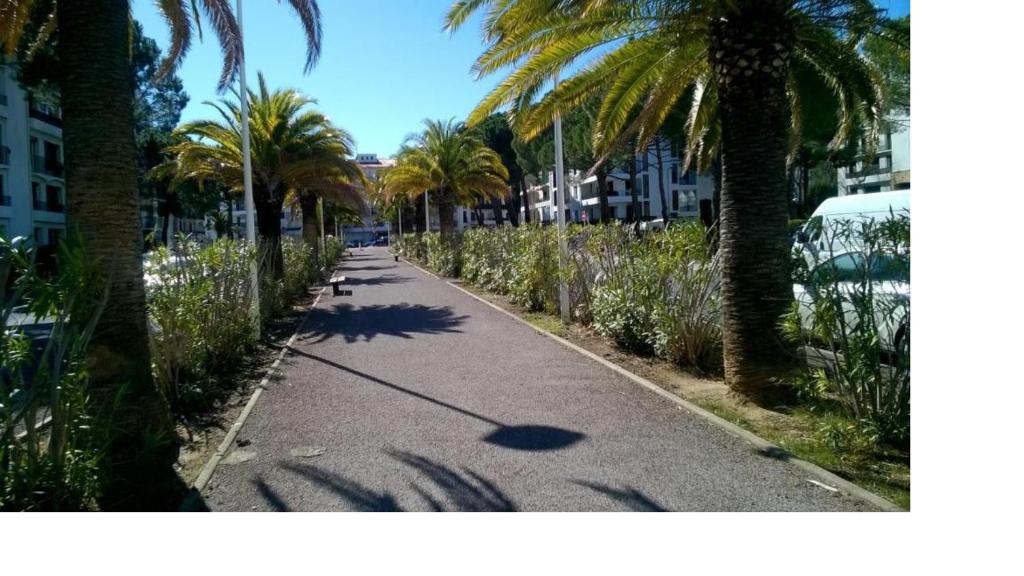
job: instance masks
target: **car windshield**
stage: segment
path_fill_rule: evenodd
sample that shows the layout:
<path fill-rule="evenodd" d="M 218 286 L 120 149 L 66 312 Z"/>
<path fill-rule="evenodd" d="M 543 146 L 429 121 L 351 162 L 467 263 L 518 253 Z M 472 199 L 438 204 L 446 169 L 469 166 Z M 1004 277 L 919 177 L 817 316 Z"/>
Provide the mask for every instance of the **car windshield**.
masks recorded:
<path fill-rule="evenodd" d="M 835 257 L 817 266 L 814 271 L 814 277 L 817 282 L 855 282 L 865 280 L 870 280 L 876 282 L 888 281 L 909 283 L 909 258 L 905 256 L 886 254 L 872 254 L 867 262 L 864 254 L 860 252 L 850 252 Z"/>

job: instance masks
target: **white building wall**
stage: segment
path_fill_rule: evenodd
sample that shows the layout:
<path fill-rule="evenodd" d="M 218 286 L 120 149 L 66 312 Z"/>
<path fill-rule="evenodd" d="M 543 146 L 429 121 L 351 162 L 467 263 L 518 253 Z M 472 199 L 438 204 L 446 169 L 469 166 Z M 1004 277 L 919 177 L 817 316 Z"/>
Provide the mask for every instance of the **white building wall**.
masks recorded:
<path fill-rule="evenodd" d="M 50 170 L 51 174 L 47 174 L 46 166 L 33 163 L 33 155 L 43 156 L 45 141 L 57 146 L 57 161 L 50 168 L 59 168 L 63 163 L 62 130 L 53 124 L 31 117 L 27 96 L 17 82 L 15 68 L 0 63 L 0 145 L 6 148 L 0 166 L 0 177 L 3 189 L 0 201 L 0 229 L 7 237 L 22 236 L 34 239 L 37 245 L 49 246 L 53 236 L 63 236 L 65 227 L 64 206 L 67 200 L 61 170 Z M 30 147 L 33 137 L 38 141 L 38 147 L 34 152 Z M 50 199 L 56 202 L 47 202 L 47 187 L 50 188 Z M 36 197 L 32 197 L 34 182 Z"/>
<path fill-rule="evenodd" d="M 663 150 L 661 176 L 670 220 L 696 220 L 700 218 L 701 201 L 713 201 L 714 181 L 709 174 L 698 174 L 693 171 L 684 172 L 680 169 L 681 161 L 667 145 Z M 569 210 L 568 222 L 584 222 L 584 212 L 588 222 L 600 221 L 600 201 L 596 176 L 585 177 L 581 171 L 570 171 L 566 179 L 569 196 L 566 203 Z M 637 155 L 637 182 L 639 189 L 640 220 L 660 219 L 662 215 L 661 195 L 658 188 L 659 173 L 656 152 L 652 149 L 647 152 L 646 169 L 643 154 Z M 612 187 L 608 199 L 611 216 L 620 220 L 627 220 L 632 203 L 631 186 L 628 170 L 614 170 L 608 176 L 604 185 Z M 540 182 L 536 182 L 529 188 L 533 197 L 543 197 L 541 201 L 531 201 L 530 208 L 536 222 L 554 222 L 557 217 L 553 195 L 546 192 L 554 189 L 553 172 L 549 170 Z"/>

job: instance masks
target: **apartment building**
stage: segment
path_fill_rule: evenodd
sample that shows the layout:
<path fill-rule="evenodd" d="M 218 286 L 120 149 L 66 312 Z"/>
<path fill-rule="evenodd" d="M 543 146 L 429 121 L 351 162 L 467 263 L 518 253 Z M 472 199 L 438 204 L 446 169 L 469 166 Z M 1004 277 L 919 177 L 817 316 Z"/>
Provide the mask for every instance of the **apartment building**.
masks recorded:
<path fill-rule="evenodd" d="M 838 196 L 896 190 L 910 189 L 910 116 L 891 119 L 891 129 L 879 135 L 876 153 L 871 157 L 860 155 L 849 165 L 837 169 Z"/>
<path fill-rule="evenodd" d="M 343 238 L 348 242 L 358 242 L 364 244 L 368 244 L 383 236 L 390 234 L 390 226 L 388 222 L 381 221 L 379 210 L 372 204 L 365 206 L 361 225 L 342 225 Z M 394 165 L 394 159 L 380 158 L 375 153 L 362 153 L 357 155 L 355 160 L 366 176 L 372 182 L 377 182 L 380 170 Z"/>
<path fill-rule="evenodd" d="M 9 238 L 17 236 L 31 238 L 39 249 L 39 260 L 44 262 L 52 258 L 57 243 L 65 233 L 65 195 L 62 135 L 60 110 L 32 102 L 17 82 L 15 69 L 11 65 L 0 62 L 0 233 Z"/>
<path fill-rule="evenodd" d="M 714 182 L 710 175 L 682 169 L 679 152 L 665 143 L 661 151 L 661 169 L 659 170 L 657 148 L 653 147 L 636 155 L 636 181 L 639 189 L 637 218 L 644 221 L 662 218 L 662 206 L 659 179 L 663 188 L 670 220 L 714 220 L 713 207 Z M 596 222 L 600 220 L 600 191 L 597 176 L 586 176 L 581 170 L 570 170 L 566 178 L 567 195 L 566 202 L 566 222 Z M 607 192 L 611 218 L 627 221 L 634 220 L 634 208 L 632 200 L 632 183 L 628 171 L 620 168 L 610 172 L 602 184 Z M 556 204 L 553 192 L 555 188 L 554 170 L 545 173 L 540 181 L 533 180 L 528 195 L 532 219 L 540 223 L 554 222 L 557 218 Z"/>

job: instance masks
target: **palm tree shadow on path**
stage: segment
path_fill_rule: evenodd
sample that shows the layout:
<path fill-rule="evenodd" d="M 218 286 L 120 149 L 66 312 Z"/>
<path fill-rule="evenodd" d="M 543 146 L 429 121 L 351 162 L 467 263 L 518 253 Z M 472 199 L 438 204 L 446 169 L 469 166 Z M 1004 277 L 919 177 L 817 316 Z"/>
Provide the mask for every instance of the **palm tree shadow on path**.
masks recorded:
<path fill-rule="evenodd" d="M 401 451 L 387 450 L 385 454 L 416 471 L 418 479 L 425 480 L 426 487 L 414 481 L 410 487 L 431 511 L 517 511 L 515 503 L 492 482 L 465 467 L 458 471 L 425 457 Z M 342 499 L 357 511 L 404 511 L 393 494 L 385 492 L 377 492 L 343 476 L 311 465 L 284 462 L 281 467 L 308 480 Z M 276 493 L 259 478 L 255 483 L 262 496 L 276 510 L 284 511 L 289 509 Z"/>
<path fill-rule="evenodd" d="M 320 343 L 337 336 L 343 337 L 347 343 L 368 342 L 381 335 L 409 339 L 417 335 L 429 335 L 461 332 L 456 328 L 464 323 L 469 316 L 455 316 L 450 307 L 435 307 L 403 303 L 392 305 L 376 305 L 356 307 L 349 304 L 337 304 L 330 310 L 314 310 L 300 340 L 304 343 Z"/>
<path fill-rule="evenodd" d="M 473 412 L 357 370 L 303 351 L 294 347 L 287 347 L 291 353 L 316 361 L 401 393 L 414 397 L 494 426 L 494 430 L 482 438 L 483 441 L 493 445 L 520 451 L 541 451 L 562 449 L 574 445 L 585 437 L 582 433 L 552 426 L 542 425 L 515 425 L 507 424 Z"/>

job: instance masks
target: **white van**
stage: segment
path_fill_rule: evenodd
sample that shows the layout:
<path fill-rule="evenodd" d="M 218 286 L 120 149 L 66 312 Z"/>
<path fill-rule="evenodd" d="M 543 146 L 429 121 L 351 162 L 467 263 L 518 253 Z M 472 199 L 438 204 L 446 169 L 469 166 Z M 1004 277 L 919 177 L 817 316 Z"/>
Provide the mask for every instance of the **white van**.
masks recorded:
<path fill-rule="evenodd" d="M 869 219 L 884 220 L 893 216 L 910 216 L 910 190 L 900 190 L 898 191 L 868 193 L 828 198 L 822 202 L 797 234 L 794 249 L 803 253 L 811 261 L 821 261 L 828 258 L 828 251 L 838 252 L 840 247 L 831 245 L 826 231 L 834 231 L 839 221 L 846 220 L 855 222 Z M 843 246 L 844 250 L 855 249 L 857 246 Z"/>
<path fill-rule="evenodd" d="M 805 259 L 808 265 L 808 281 L 812 283 L 819 270 L 825 270 L 833 278 L 838 280 L 839 293 L 844 295 L 843 307 L 852 315 L 852 295 L 857 289 L 855 280 L 866 267 L 870 272 L 875 321 L 881 346 L 886 352 L 893 352 L 900 349 L 902 341 L 909 331 L 910 290 L 909 277 L 903 272 L 892 274 L 901 267 L 893 264 L 892 256 L 884 254 L 873 254 L 870 261 L 865 261 L 864 247 L 855 234 L 840 240 L 834 238 L 836 230 L 841 228 L 841 221 L 852 221 L 854 233 L 858 230 L 857 223 L 869 220 L 884 220 L 910 214 L 909 190 L 828 198 L 820 205 L 797 235 L 794 251 Z M 815 295 L 809 287 L 794 282 L 794 297 L 798 304 L 803 325 L 809 331 L 812 327 Z M 842 281 L 842 276 L 848 272 L 851 276 L 851 282 Z"/>

